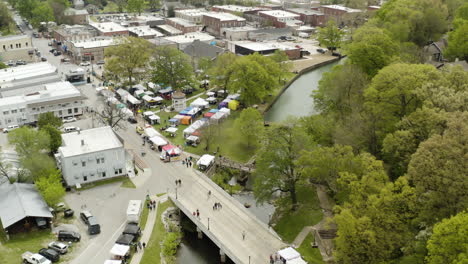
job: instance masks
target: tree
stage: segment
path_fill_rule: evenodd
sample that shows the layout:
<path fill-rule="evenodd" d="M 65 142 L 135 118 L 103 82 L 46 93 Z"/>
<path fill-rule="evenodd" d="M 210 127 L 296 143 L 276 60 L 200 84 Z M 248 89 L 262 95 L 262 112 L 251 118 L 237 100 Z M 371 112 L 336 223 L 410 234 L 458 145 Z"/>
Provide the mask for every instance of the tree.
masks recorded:
<path fill-rule="evenodd" d="M 407 180 L 403 177 L 399 179 L 394 183 L 388 183 L 382 188 L 380 180 L 377 180 L 378 186 L 374 185 L 373 176 L 370 174 L 357 181 L 353 181 L 352 192 L 361 197 L 369 189 L 374 190 L 364 199 L 359 199 L 356 201 L 351 198 L 350 202 L 342 207 L 335 208 L 337 213 L 334 218 L 338 227 L 337 236 L 335 240 L 336 249 L 334 256 L 337 263 L 388 263 L 397 256 L 402 255 L 401 250 L 413 237 L 410 225 L 416 214 L 416 197 L 414 189 L 409 185 Z"/>
<path fill-rule="evenodd" d="M 391 38 L 384 30 L 374 26 L 367 25 L 358 29 L 353 36 L 353 41 L 347 48 L 347 53 L 352 63 L 356 65 L 370 76 L 376 75 L 379 70 L 388 65 L 398 56 L 399 48 L 398 43 L 391 39 Z"/>
<path fill-rule="evenodd" d="M 26 182 L 33 182 L 38 179 L 45 176 L 49 175 L 50 172 L 56 169 L 56 164 L 54 159 L 48 155 L 44 153 L 35 153 L 35 154 L 28 156 L 20 158 L 20 164 L 23 169 L 24 167 L 24 171 L 22 174 L 22 180 L 19 176 L 19 180 Z"/>
<path fill-rule="evenodd" d="M 229 53 L 224 53 L 217 57 L 214 64 L 207 73 L 211 76 L 210 83 L 213 86 L 217 86 L 224 89 L 228 86 L 228 83 L 232 74 L 232 67 L 229 67 L 239 58 L 235 54 L 227 52 Z"/>
<path fill-rule="evenodd" d="M 467 252 L 468 244 L 468 212 L 464 211 L 448 219 L 444 219 L 434 226 L 433 233 L 430 238 L 427 245 L 428 253 L 427 259 L 427 264 L 465 263 L 468 258 L 468 250 Z"/>
<path fill-rule="evenodd" d="M 127 5 L 127 11 L 133 13 L 138 13 L 138 15 L 141 15 L 141 13 L 144 9 L 146 5 L 146 4 L 145 0 L 128 0 Z"/>
<path fill-rule="evenodd" d="M 253 189 L 257 202 L 261 203 L 270 199 L 277 192 L 289 195 L 293 211 L 297 208 L 297 195 L 296 190 L 298 184 L 305 180 L 301 167 L 297 162 L 301 150 L 306 150 L 311 148 L 312 144 L 307 136 L 295 120 L 288 120 L 286 123 L 273 125 L 267 129 L 262 143 L 263 145 L 257 155 L 255 175 L 255 181 Z"/>
<path fill-rule="evenodd" d="M 148 65 L 151 55 L 151 44 L 146 39 L 131 37 L 126 38 L 122 38 L 118 45 L 110 47 L 105 50 L 106 62 L 106 74 L 110 75 L 114 78 L 118 80 L 121 78 L 127 79 L 126 83 L 131 87 L 135 82 L 139 80 L 140 75 L 143 75 L 148 67 Z"/>
<path fill-rule="evenodd" d="M 116 0 L 114 1 L 118 7 L 118 11 L 119 13 L 123 13 L 125 8 L 126 8 L 127 4 L 127 0 Z"/>
<path fill-rule="evenodd" d="M 10 143 L 15 146 L 15 149 L 18 154 L 20 158 L 28 157 L 38 153 L 45 153 L 49 152 L 50 140 L 49 136 L 46 132 L 41 130 L 37 131 L 30 127 L 25 126 L 14 130 L 8 133 L 8 139 Z"/>
<path fill-rule="evenodd" d="M 15 32 L 14 31 L 14 26 L 15 24 L 13 19 L 7 7 L 4 2 L 0 2 L 0 32 L 3 32 L 7 34 Z M 0 69 L 2 69 L 2 65 L 0 65 Z"/>
<path fill-rule="evenodd" d="M 235 122 L 235 127 L 236 129 L 244 139 L 247 144 L 247 148 L 255 147 L 259 142 L 259 137 L 261 137 L 264 128 L 263 123 L 263 118 L 259 111 L 253 108 L 247 108 L 242 111 L 239 118 Z"/>
<path fill-rule="evenodd" d="M 416 188 L 419 198 L 421 210 L 420 218 L 430 223 L 449 216 L 454 215 L 465 209 L 468 202 L 468 181 L 465 179 L 468 174 L 468 155 L 468 146 L 466 143 L 466 136 L 468 133 L 468 112 L 457 112 L 449 117 L 446 129 L 442 135 L 436 134 L 432 135 L 429 139 L 422 143 L 412 157 L 408 167 L 408 177 L 413 183 Z"/>
<path fill-rule="evenodd" d="M 368 1 L 366 0 L 345 0 L 344 3 L 346 7 L 357 9 L 365 9 L 367 7 L 368 3 Z"/>
<path fill-rule="evenodd" d="M 315 109 L 324 114 L 330 114 L 337 117 L 339 119 L 343 119 L 352 112 L 360 112 L 363 100 L 363 91 L 369 82 L 365 73 L 357 67 L 351 64 L 334 66 L 330 72 L 324 73 L 321 79 L 317 90 L 313 91 L 312 96 L 314 99 L 314 103 Z"/>
<path fill-rule="evenodd" d="M 286 51 L 279 50 L 279 49 L 272 53 L 274 54 L 268 57 L 278 64 L 280 70 L 280 74 L 278 74 L 279 82 L 283 81 L 284 84 L 286 82 L 285 77 L 289 72 L 292 68 L 293 65 L 289 62 L 289 58 L 285 52 Z"/>
<path fill-rule="evenodd" d="M 384 68 L 373 78 L 370 86 L 366 88 L 364 93 L 366 110 L 378 118 L 376 130 L 377 144 L 380 145 L 386 133 L 394 131 L 394 125 L 405 116 L 410 114 L 422 105 L 422 102 L 416 94 L 415 90 L 430 82 L 434 82 L 441 79 L 441 74 L 433 66 L 429 65 L 416 64 L 416 65 L 398 63 L 390 65 Z"/>
<path fill-rule="evenodd" d="M 464 22 L 460 25 L 453 31 L 448 33 L 448 46 L 446 50 L 445 49 L 445 54 L 448 58 L 452 59 L 458 58 L 462 59 L 468 62 L 468 45 L 465 44 L 468 42 L 468 20 L 464 20 Z"/>
<path fill-rule="evenodd" d="M 50 140 L 50 144 L 49 148 L 51 152 L 52 153 L 56 153 L 58 149 L 62 144 L 62 139 L 61 135 L 62 135 L 61 131 L 55 127 L 51 125 L 47 125 L 42 128 L 41 129 L 41 130 L 46 132 L 49 136 Z"/>
<path fill-rule="evenodd" d="M 148 3 L 149 8 L 152 10 L 159 8 L 161 5 L 161 4 L 160 0 L 149 0 Z"/>
<path fill-rule="evenodd" d="M 212 146 L 212 144 L 219 132 L 219 128 L 218 125 L 214 124 L 210 124 L 206 126 L 205 126 L 200 129 L 200 133 L 201 139 L 204 143 L 205 141 L 205 151 L 209 151 Z"/>
<path fill-rule="evenodd" d="M 36 28 L 39 27 L 40 23 L 43 22 L 55 21 L 53 10 L 50 5 L 46 2 L 39 2 L 36 7 L 32 10 L 31 25 L 32 25 Z"/>
<path fill-rule="evenodd" d="M 33 18 L 34 15 L 33 12 L 39 4 L 40 2 L 37 0 L 17 0 L 15 4 L 15 8 L 17 9 L 21 16 L 27 19 L 29 19 Z"/>
<path fill-rule="evenodd" d="M 38 118 L 37 125 L 39 129 L 41 129 L 48 125 L 49 125 L 55 128 L 60 128 L 63 124 L 62 120 L 60 117 L 54 116 L 56 115 L 52 112 L 48 112 L 44 113 L 41 113 Z"/>
<path fill-rule="evenodd" d="M 62 184 L 60 170 L 54 169 L 50 171 L 49 170 L 48 174 L 38 178 L 35 182 L 35 184 L 39 192 L 47 204 L 51 207 L 55 207 L 60 201 L 65 194 L 65 190 Z"/>
<path fill-rule="evenodd" d="M 0 62 L 0 69 L 4 69 L 8 67 L 7 65 L 2 62 Z"/>
<path fill-rule="evenodd" d="M 156 83 L 162 83 L 171 86 L 173 90 L 176 90 L 182 88 L 187 85 L 193 85 L 194 81 L 194 74 L 193 69 L 191 65 L 189 56 L 185 54 L 181 51 L 175 48 L 171 47 L 158 47 L 155 51 L 154 55 L 154 59 L 151 64 L 153 68 L 152 75 L 153 75 L 152 80 Z"/>
<path fill-rule="evenodd" d="M 320 45 L 324 45 L 330 50 L 336 50 L 336 49 L 341 47 L 341 43 L 344 35 L 344 32 L 336 26 L 336 24 L 334 20 L 329 20 L 327 23 L 326 27 L 318 29 L 318 33 L 317 38 L 320 44 Z"/>
<path fill-rule="evenodd" d="M 227 82 L 227 89 L 232 92 L 240 91 L 240 99 L 245 105 L 249 106 L 256 103 L 262 102 L 279 84 L 276 78 L 276 74 L 280 72 L 278 65 L 268 58 L 262 59 L 260 54 L 255 54 L 253 55 L 245 56 L 238 59 L 230 66 L 230 76 Z"/>
<path fill-rule="evenodd" d="M 66 0 L 48 0 L 48 2 L 53 11 L 54 16 L 57 23 L 57 24 L 61 24 L 65 22 L 65 20 L 64 11 L 70 6 L 70 2 Z"/>
<path fill-rule="evenodd" d="M 113 130 L 122 129 L 126 127 L 125 119 L 126 120 L 127 119 L 127 115 L 119 109 L 118 109 L 116 105 L 108 103 L 108 104 L 104 105 L 101 110 L 95 112 L 99 120 L 104 124 L 111 127 Z"/>

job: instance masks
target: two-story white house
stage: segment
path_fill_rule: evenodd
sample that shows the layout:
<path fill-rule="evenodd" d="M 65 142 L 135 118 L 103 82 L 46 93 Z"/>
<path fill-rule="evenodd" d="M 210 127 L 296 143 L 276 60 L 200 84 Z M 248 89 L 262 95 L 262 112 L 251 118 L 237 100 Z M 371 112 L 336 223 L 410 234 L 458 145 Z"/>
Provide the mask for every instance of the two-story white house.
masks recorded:
<path fill-rule="evenodd" d="M 123 143 L 114 132 L 110 126 L 96 128 L 62 134 L 62 145 L 55 156 L 57 161 L 57 165 L 61 169 L 64 180 L 68 186 L 73 186 L 79 184 L 83 184 L 120 176 L 126 175 L 126 157 Z"/>

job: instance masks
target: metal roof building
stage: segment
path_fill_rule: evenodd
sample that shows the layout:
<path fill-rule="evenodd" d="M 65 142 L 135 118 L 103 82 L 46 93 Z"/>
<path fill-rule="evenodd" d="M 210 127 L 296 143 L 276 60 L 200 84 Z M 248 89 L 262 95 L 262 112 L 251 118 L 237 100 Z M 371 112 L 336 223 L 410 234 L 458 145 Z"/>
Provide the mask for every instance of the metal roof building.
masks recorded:
<path fill-rule="evenodd" d="M 27 217 L 40 217 L 51 218 L 53 217 L 47 205 L 33 184 L 17 183 L 10 184 L 6 183 L 1 185 L 0 186 L 0 217 L 4 230 Z"/>

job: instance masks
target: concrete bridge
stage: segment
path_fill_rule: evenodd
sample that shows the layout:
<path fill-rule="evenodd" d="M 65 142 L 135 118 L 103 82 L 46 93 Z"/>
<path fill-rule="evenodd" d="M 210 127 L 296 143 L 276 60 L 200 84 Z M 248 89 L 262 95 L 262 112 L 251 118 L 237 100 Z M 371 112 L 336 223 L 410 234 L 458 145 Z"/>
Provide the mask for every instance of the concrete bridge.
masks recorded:
<path fill-rule="evenodd" d="M 262 264 L 269 263 L 269 259 L 270 255 L 287 246 L 272 229 L 258 219 L 241 204 L 203 174 L 193 170 L 189 170 L 193 177 L 188 177 L 189 173 L 181 173 L 182 185 L 169 192 L 169 197 L 185 215 L 186 215 L 196 224 L 199 235 L 206 234 L 220 249 L 221 261 L 225 260 L 226 254 L 234 263 L 241 264 Z M 222 208 L 217 210 L 213 210 L 213 206 L 215 202 L 221 203 Z M 199 209 L 199 217 L 193 214 Z"/>

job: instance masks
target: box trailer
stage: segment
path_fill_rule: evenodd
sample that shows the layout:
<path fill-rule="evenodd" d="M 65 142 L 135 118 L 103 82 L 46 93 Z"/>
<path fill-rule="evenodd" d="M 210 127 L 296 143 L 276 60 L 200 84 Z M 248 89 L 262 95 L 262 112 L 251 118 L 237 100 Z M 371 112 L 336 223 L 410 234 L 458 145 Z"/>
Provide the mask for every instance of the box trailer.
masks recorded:
<path fill-rule="evenodd" d="M 140 217 L 142 210 L 142 201 L 140 200 L 130 200 L 129 203 L 127 211 L 127 222 L 132 223 L 139 223 Z"/>

